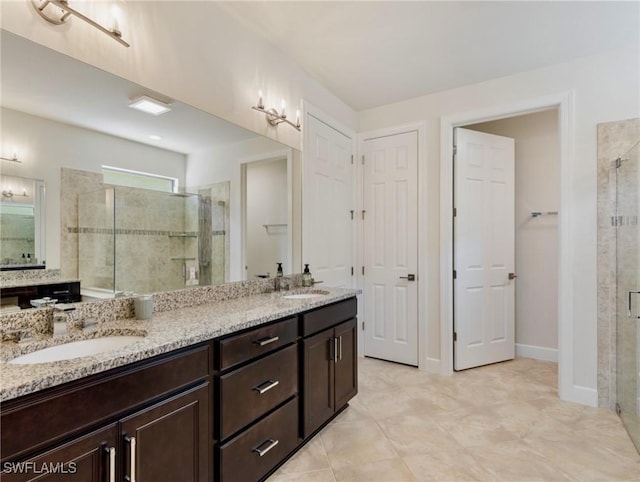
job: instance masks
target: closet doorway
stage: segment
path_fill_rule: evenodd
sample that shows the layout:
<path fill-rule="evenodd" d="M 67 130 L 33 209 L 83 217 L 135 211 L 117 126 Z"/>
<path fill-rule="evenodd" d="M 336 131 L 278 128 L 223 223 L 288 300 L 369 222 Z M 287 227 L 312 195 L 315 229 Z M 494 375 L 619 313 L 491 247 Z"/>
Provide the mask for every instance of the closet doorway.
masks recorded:
<path fill-rule="evenodd" d="M 473 195 L 485 200 L 485 212 L 476 214 L 467 224 L 475 225 L 481 237 L 461 236 L 459 223 L 461 206 L 454 204 L 458 217 L 454 218 L 453 263 L 457 278 L 453 280 L 453 333 L 454 369 L 458 370 L 509 359 L 517 356 L 552 361 L 558 361 L 559 224 L 560 186 L 560 145 L 558 108 L 486 122 L 464 125 L 463 133 L 475 138 L 501 141 L 506 138 L 514 139 L 513 192 L 508 195 L 508 183 L 502 180 L 503 168 L 485 166 L 488 178 L 484 180 L 484 188 L 473 194 L 466 187 L 463 191 L 460 176 L 467 176 L 477 185 L 475 172 L 470 174 L 456 164 L 454 170 L 454 203 L 467 199 L 466 206 L 473 206 Z M 465 256 L 471 247 L 497 256 L 484 256 L 482 263 L 467 263 Z M 504 165 L 497 146 L 488 146 L 485 154 L 478 154 L 480 159 L 498 155 L 500 167 Z M 483 283 L 466 275 L 486 272 Z M 470 303 L 468 293 L 476 302 Z M 506 232 L 503 228 L 511 223 Z"/>

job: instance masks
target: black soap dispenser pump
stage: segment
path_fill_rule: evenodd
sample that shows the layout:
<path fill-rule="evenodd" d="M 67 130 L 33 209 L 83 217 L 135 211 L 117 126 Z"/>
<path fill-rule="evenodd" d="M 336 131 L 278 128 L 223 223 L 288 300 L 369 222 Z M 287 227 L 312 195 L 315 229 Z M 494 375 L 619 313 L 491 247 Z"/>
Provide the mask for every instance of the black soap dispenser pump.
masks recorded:
<path fill-rule="evenodd" d="M 311 287 L 313 283 L 312 275 L 311 274 L 309 268 L 309 264 L 305 264 L 305 267 L 302 276 L 302 286 L 305 287 Z"/>
<path fill-rule="evenodd" d="M 283 271 L 282 262 L 278 262 L 277 265 L 277 271 L 276 276 L 279 277 L 283 277 Z"/>

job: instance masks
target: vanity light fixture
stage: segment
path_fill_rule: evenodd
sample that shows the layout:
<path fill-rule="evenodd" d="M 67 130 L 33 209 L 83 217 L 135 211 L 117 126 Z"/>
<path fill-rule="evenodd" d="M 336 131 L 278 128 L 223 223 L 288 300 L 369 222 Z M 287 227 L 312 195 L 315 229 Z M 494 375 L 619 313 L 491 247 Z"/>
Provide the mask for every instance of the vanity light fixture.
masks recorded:
<path fill-rule="evenodd" d="M 16 196 L 27 197 L 28 197 L 26 190 L 24 188 L 22 194 L 18 194 L 14 193 L 11 187 L 6 188 L 8 189 L 2 191 L 2 197 L 5 198 L 11 199 Z"/>
<path fill-rule="evenodd" d="M 11 158 L 5 157 L 0 157 L 1 160 L 3 160 L 18 163 L 22 163 L 22 161 L 18 160 L 17 153 L 14 152 Z"/>
<path fill-rule="evenodd" d="M 118 28 L 117 19 L 114 20 L 114 24 L 112 28 L 108 29 L 98 23 L 80 12 L 69 6 L 67 0 L 31 0 L 31 4 L 39 15 L 47 21 L 55 25 L 61 25 L 67 22 L 71 16 L 75 16 L 104 33 L 126 47 L 131 45 L 122 39 L 122 34 Z"/>
<path fill-rule="evenodd" d="M 269 124 L 273 126 L 276 126 L 284 122 L 299 131 L 301 131 L 300 114 L 298 110 L 296 112 L 296 122 L 294 123 L 287 118 L 285 107 L 286 107 L 285 100 L 282 98 L 280 114 L 275 108 L 266 109 L 264 105 L 262 91 L 258 91 L 258 96 L 259 98 L 257 106 L 252 106 L 252 109 L 264 113 Z"/>
<path fill-rule="evenodd" d="M 163 114 L 172 110 L 170 104 L 166 103 L 150 97 L 146 95 L 142 95 L 130 101 L 129 106 L 130 107 L 149 114 L 156 116 Z"/>

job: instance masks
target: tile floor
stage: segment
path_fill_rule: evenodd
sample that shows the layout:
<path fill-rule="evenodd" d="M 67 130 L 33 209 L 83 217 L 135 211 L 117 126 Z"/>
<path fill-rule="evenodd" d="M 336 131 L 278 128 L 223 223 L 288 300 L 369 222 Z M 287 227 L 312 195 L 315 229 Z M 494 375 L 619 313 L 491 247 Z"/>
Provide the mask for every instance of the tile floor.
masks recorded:
<path fill-rule="evenodd" d="M 443 482 L 466 481 L 579 481 L 640 481 L 640 457 L 616 414 L 610 410 L 591 408 L 559 400 L 557 396 L 557 364 L 548 362 L 521 359 L 457 373 L 450 377 L 425 373 L 413 368 L 372 359 L 359 359 L 359 394 L 350 402 L 350 406 L 267 481 L 272 482 L 296 481 L 321 482 L 361 481 L 370 482 L 432 481 Z"/>

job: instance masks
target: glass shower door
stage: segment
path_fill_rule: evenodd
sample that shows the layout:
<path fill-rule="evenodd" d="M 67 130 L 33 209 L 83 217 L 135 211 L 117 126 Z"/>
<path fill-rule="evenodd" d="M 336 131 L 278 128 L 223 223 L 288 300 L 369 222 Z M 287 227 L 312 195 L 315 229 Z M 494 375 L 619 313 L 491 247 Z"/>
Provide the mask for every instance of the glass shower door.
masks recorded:
<path fill-rule="evenodd" d="M 640 144 L 636 144 L 629 152 L 617 161 L 616 178 L 616 215 L 613 220 L 616 227 L 617 328 L 617 398 L 618 410 L 624 424 L 636 446 L 640 450 L 640 273 L 640 226 L 637 221 L 640 211 L 640 197 L 639 193 L 640 179 Z"/>

